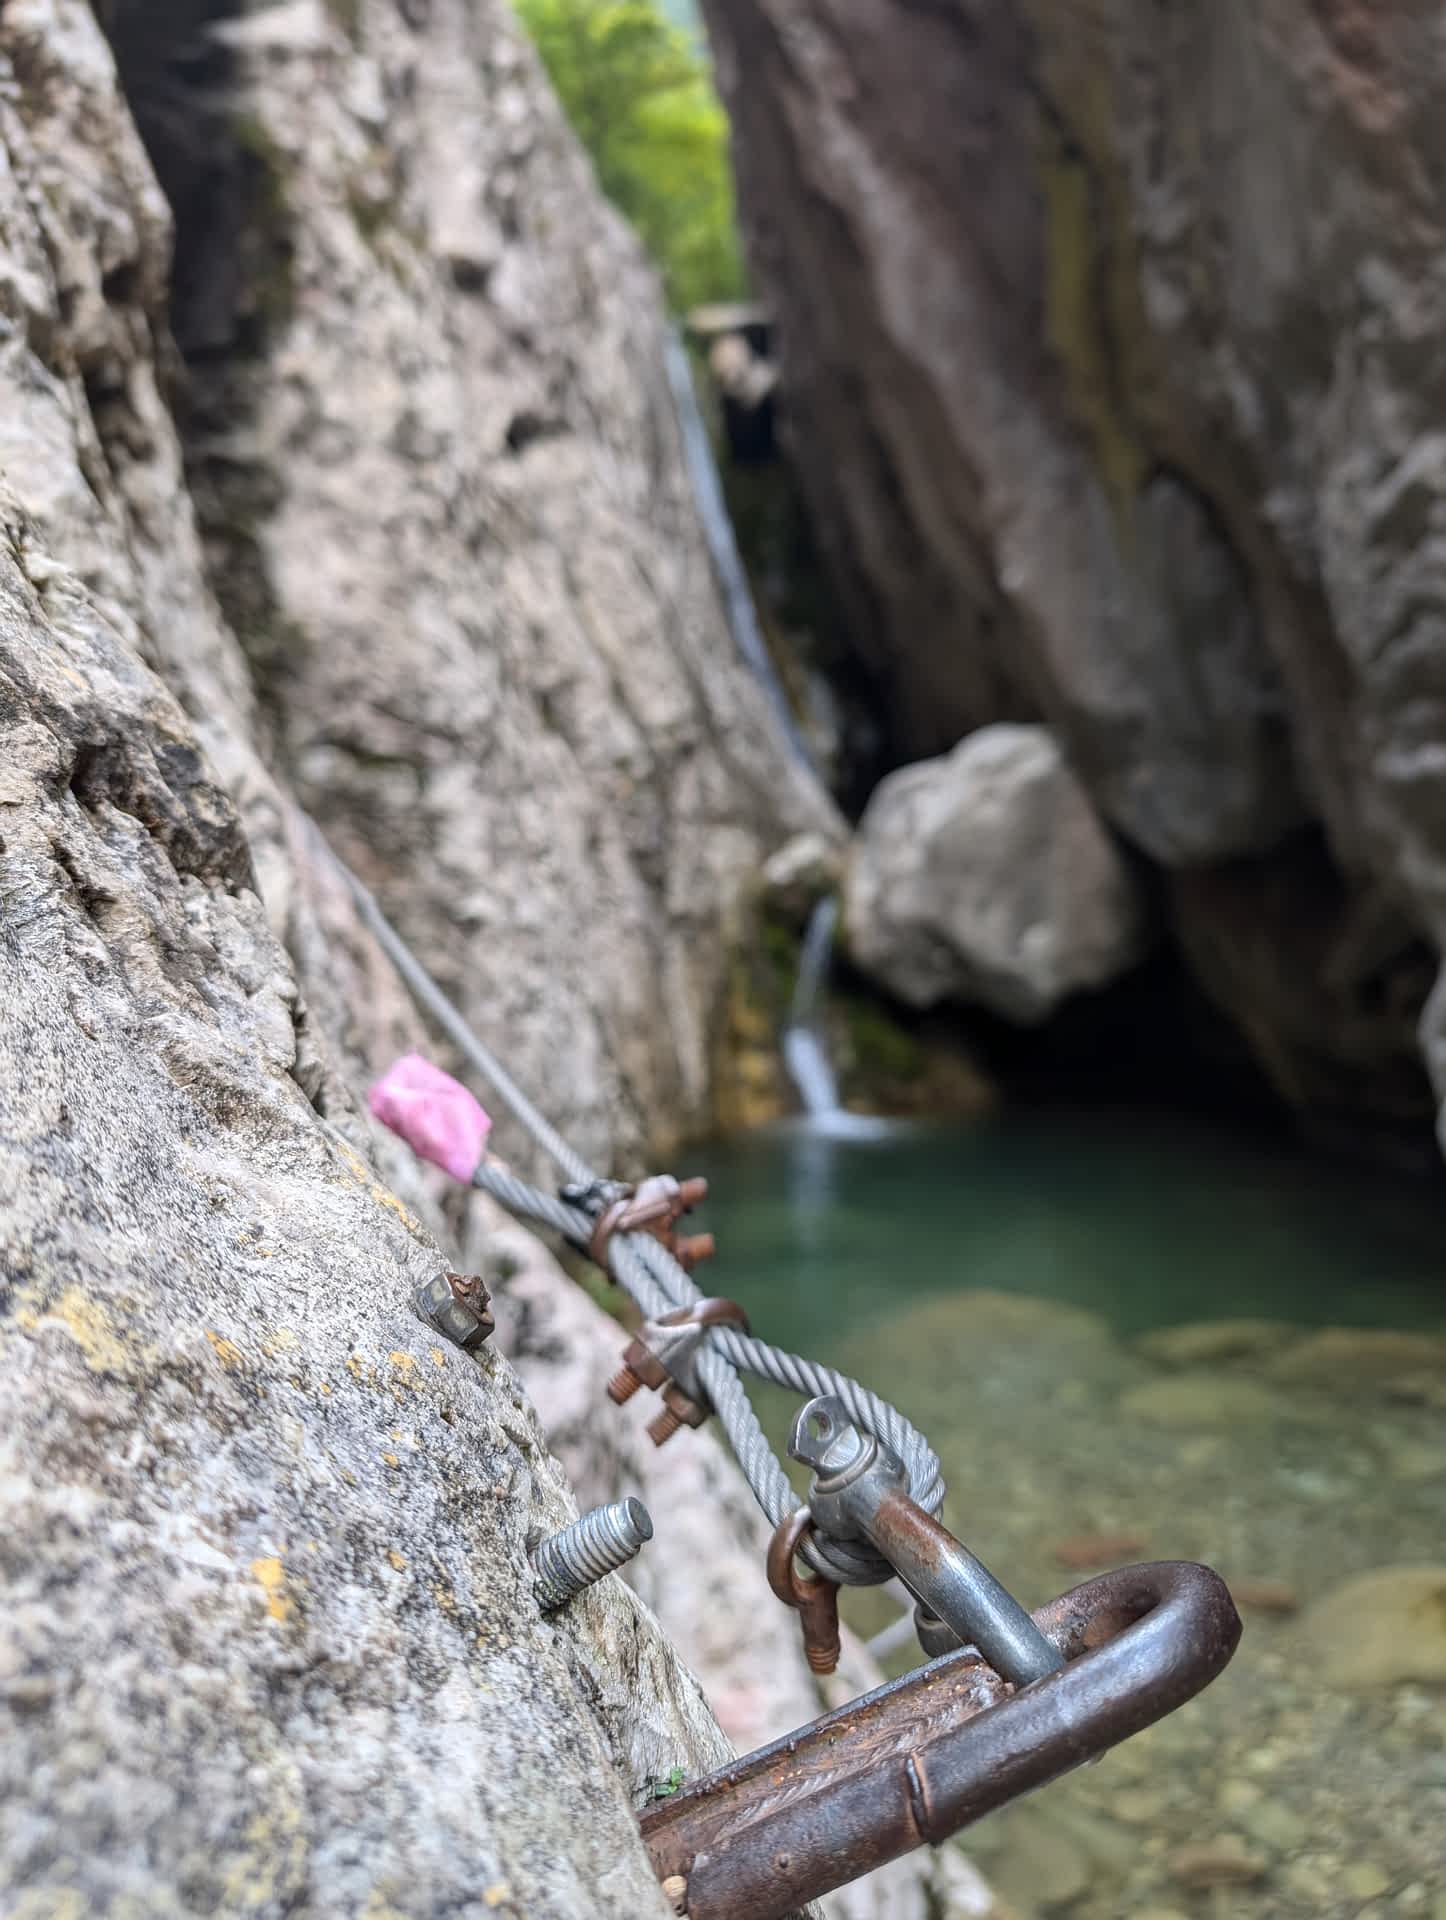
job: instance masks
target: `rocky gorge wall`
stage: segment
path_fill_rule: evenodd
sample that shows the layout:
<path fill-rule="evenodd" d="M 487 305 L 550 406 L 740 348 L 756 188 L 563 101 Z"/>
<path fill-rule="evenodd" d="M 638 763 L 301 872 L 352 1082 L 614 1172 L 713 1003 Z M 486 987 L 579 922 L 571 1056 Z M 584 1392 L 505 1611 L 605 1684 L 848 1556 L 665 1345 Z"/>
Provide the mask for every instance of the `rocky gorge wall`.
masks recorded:
<path fill-rule="evenodd" d="M 123 80 L 178 220 L 173 324 L 186 369 L 182 414 L 192 486 L 212 580 L 249 661 L 277 766 L 470 1016 L 507 1042 L 514 1071 L 599 1163 L 706 1127 L 729 918 L 752 869 L 792 826 L 833 826 L 830 804 L 798 763 L 730 639 L 695 517 L 661 356 L 663 319 L 651 269 L 598 190 L 505 5 L 456 0 L 236 5 L 236 0 L 112 0 L 111 27 Z"/>
<path fill-rule="evenodd" d="M 273 237 L 297 269 L 296 338 L 265 300 L 267 253 L 224 198 L 182 215 L 232 237 L 210 255 L 219 293 L 183 247 L 178 313 L 217 297 L 227 324 L 182 367 L 169 328 L 172 221 L 92 9 L 80 0 L 8 0 L 0 17 L 0 1470 L 6 1629 L 0 1641 L 0 1885 L 18 1913 L 577 1916 L 666 1913 L 633 1817 L 659 1780 L 714 1765 L 729 1743 L 651 1607 L 679 1624 L 736 1737 L 750 1741 L 815 1708 L 793 1622 L 774 1618 L 739 1689 L 736 1636 L 699 1634 L 696 1555 L 658 1554 L 635 1591 L 609 1579 L 549 1623 L 537 1614 L 526 1549 L 577 1509 L 523 1380 L 535 1379 L 571 1472 L 604 1498 L 644 1479 L 638 1436 L 598 1434 L 595 1408 L 620 1337 L 536 1243 L 454 1193 L 370 1123 L 363 1091 L 397 1052 L 429 1041 L 297 798 L 303 792 L 557 1118 L 595 1151 L 638 1151 L 706 1108 L 713 971 L 743 875 L 790 825 L 832 816 L 771 736 L 766 709 L 728 651 L 650 354 L 662 320 L 632 243 L 605 210 L 500 7 L 259 7 L 214 37 L 153 35 L 186 84 L 136 87 L 184 148 L 205 95 L 217 174 L 256 185 L 275 156 L 240 104 L 302 116 L 316 228 Z M 427 183 L 468 207 L 512 163 L 528 242 L 502 240 L 491 345 L 457 315 L 490 307 L 436 235 L 390 265 L 370 252 L 328 140 L 385 172 L 376 88 L 395 83 L 398 132 L 442 138 L 438 87 L 480 85 L 445 123 L 464 145 Z M 715 1504 L 707 1542 L 716 1578 L 764 1604 L 761 1527 L 731 1462 L 705 1433 L 645 1479 L 660 1538 L 695 1525 L 700 1484 Z M 412 1292 L 444 1265 L 512 1274 L 495 1339 L 474 1362 L 418 1320 Z M 950 1873 L 919 1860 L 833 1906 L 839 1915 L 987 1912 L 989 1898 L 961 1859 Z M 172 412 L 189 386 L 198 517 Z M 546 397 L 552 427 L 511 448 L 505 426 Z M 307 279 L 325 230 L 353 277 Z M 399 364 L 346 352 L 368 316 Z M 400 64 L 369 63 L 350 35 L 372 32 Z"/>
<path fill-rule="evenodd" d="M 415 1912 L 463 1911 L 482 1896 L 500 1911 L 595 1915 L 598 1890 L 636 1912 L 667 1911 L 632 1828 L 630 1789 L 683 1748 L 705 1764 L 726 1749 L 695 1685 L 646 1611 L 618 1583 L 570 1630 L 552 1631 L 531 1605 L 526 1542 L 570 1513 L 571 1498 L 507 1361 L 472 1362 L 428 1337 L 409 1310 L 410 1289 L 444 1262 L 413 1204 L 423 1185 L 400 1158 L 385 1177 L 320 1009 L 354 985 L 344 941 L 326 963 L 325 900 L 287 848 L 298 817 L 251 748 L 245 671 L 208 595 L 154 363 L 167 220 L 87 8 L 50 0 L 7 8 L 1 30 L 4 549 L 0 559 L 0 1110 L 5 1589 L 0 1885 L 30 1912 Z M 294 963 L 268 924 L 257 877 L 309 956 Z M 145 654 L 206 719 L 194 727 Z"/>
<path fill-rule="evenodd" d="M 855 642 L 874 674 L 900 759 L 943 753 L 970 730 L 998 721 L 1047 723 L 1109 825 L 1161 876 L 1164 914 L 1187 960 L 1297 1108 L 1349 1136 L 1429 1137 L 1433 1100 L 1420 1060 L 1446 1092 L 1446 998 L 1426 999 L 1446 936 L 1446 650 L 1440 581 L 1446 477 L 1441 444 L 1445 182 L 1440 21 L 1424 0 L 1379 9 L 1331 0 L 1163 8 L 1140 0 L 918 3 L 914 0 L 713 0 L 705 8 L 729 113 L 750 255 L 777 316 L 794 456 Z"/>

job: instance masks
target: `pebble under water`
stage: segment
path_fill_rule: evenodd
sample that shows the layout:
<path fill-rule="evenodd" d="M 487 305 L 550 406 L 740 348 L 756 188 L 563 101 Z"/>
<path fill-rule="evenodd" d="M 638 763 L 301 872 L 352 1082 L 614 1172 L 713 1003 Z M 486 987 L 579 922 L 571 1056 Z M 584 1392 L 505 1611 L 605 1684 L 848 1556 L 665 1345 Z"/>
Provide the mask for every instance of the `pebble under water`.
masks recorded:
<path fill-rule="evenodd" d="M 722 1144 L 701 1158 L 712 1185 L 706 1221 L 721 1241 L 708 1284 L 741 1301 L 766 1337 L 844 1368 L 899 1403 L 941 1452 L 949 1487 L 943 1518 L 1031 1606 L 1106 1565 L 1153 1557 L 1203 1559 L 1231 1581 L 1247 1627 L 1232 1667 L 1201 1699 L 1107 1757 L 962 1836 L 1018 1920 L 1245 1920 L 1446 1918 L 1446 1208 L 1440 1188 L 1366 1175 L 1169 1114 L 1086 1113 L 1016 1110 L 970 1129 L 898 1128 L 864 1139 L 784 1126 Z M 897 1615 L 887 1594 L 848 1592 L 843 1614 L 864 1635 Z M 776 1440 L 796 1402 L 768 1393 L 758 1403 Z"/>

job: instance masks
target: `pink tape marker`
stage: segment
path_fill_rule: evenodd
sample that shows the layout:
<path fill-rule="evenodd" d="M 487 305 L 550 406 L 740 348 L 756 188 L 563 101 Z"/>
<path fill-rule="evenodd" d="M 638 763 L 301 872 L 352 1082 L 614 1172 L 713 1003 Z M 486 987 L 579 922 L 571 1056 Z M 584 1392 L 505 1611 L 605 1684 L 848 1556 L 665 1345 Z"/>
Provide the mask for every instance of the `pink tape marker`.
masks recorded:
<path fill-rule="evenodd" d="M 418 1156 L 439 1166 L 460 1182 L 469 1184 L 483 1156 L 491 1126 L 490 1118 L 466 1087 L 416 1052 L 401 1056 L 369 1091 L 370 1111 L 387 1127 L 407 1142 Z"/>

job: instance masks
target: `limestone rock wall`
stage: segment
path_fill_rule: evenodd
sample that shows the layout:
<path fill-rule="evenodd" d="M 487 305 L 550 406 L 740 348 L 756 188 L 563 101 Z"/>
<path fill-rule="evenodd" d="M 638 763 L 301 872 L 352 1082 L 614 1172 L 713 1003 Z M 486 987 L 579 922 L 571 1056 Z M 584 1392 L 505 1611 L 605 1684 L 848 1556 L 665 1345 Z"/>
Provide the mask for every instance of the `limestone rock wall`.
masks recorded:
<path fill-rule="evenodd" d="M 182 375 L 165 323 L 170 221 L 93 13 L 81 0 L 8 0 L 0 19 L 0 1468 L 6 1629 L 0 1640 L 0 1886 L 34 1913 L 371 1915 L 664 1913 L 632 1816 L 659 1776 L 706 1769 L 728 1750 L 696 1683 L 642 1601 L 611 1580 L 549 1625 L 535 1612 L 525 1550 L 576 1509 L 519 1378 L 495 1342 L 475 1363 L 432 1336 L 410 1309 L 414 1286 L 479 1243 L 487 1228 L 372 1128 L 359 1097 L 368 1075 L 422 1036 L 397 982 L 364 932 L 273 751 L 282 717 L 264 673 L 260 687 L 213 594 L 169 406 Z M 590 999 L 599 1030 L 619 1008 Z"/>
<path fill-rule="evenodd" d="M 1162 6 L 1146 1 L 711 0 L 705 7 L 734 124 L 741 196 L 754 261 L 776 310 L 797 460 L 827 552 L 884 695 L 901 759 L 937 753 L 987 722 L 1034 717 L 1052 725 L 1107 820 L 1171 876 L 1188 954 L 1290 1098 L 1327 1110 L 1349 1080 L 1348 1120 L 1429 1133 L 1431 1102 L 1420 1067 L 1401 1073 L 1446 927 L 1446 640 L 1440 575 L 1446 489 L 1440 422 L 1446 391 L 1446 185 L 1439 11 L 1425 0 L 1376 9 L 1340 0 Z M 1268 924 L 1304 893 L 1313 905 L 1287 959 L 1244 902 L 1264 899 Z M 1440 996 L 1425 1016 L 1422 1051 L 1446 1091 Z M 1282 972 L 1314 1003 L 1308 1042 L 1279 1000 Z"/>
<path fill-rule="evenodd" d="M 223 602 L 252 666 L 278 766 L 485 1034 L 505 1039 L 513 1070 L 598 1163 L 705 1127 L 730 919 L 748 873 L 794 826 L 833 826 L 829 802 L 799 765 L 728 635 L 688 487 L 663 364 L 659 292 L 633 238 L 605 204 L 502 0 L 292 0 L 276 5 L 167 0 L 114 0 L 112 27 L 123 77 L 178 219 L 175 330 L 187 365 L 186 444 L 206 549 Z"/>

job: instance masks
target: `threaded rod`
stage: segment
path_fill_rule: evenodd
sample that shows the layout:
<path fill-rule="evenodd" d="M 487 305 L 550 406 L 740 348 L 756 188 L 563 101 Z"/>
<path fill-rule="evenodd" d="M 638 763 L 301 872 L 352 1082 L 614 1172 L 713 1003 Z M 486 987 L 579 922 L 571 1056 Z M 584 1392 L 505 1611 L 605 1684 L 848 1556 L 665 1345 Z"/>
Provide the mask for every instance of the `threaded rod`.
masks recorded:
<path fill-rule="evenodd" d="M 623 1405 L 639 1391 L 643 1384 L 642 1379 L 631 1366 L 624 1364 L 609 1381 L 607 1391 L 609 1397 L 616 1405 Z"/>
<path fill-rule="evenodd" d="M 630 1561 L 654 1532 L 651 1517 L 641 1501 L 632 1497 L 596 1508 L 537 1545 L 530 1556 L 539 1607 L 544 1614 L 556 1611 L 575 1596 Z"/>

